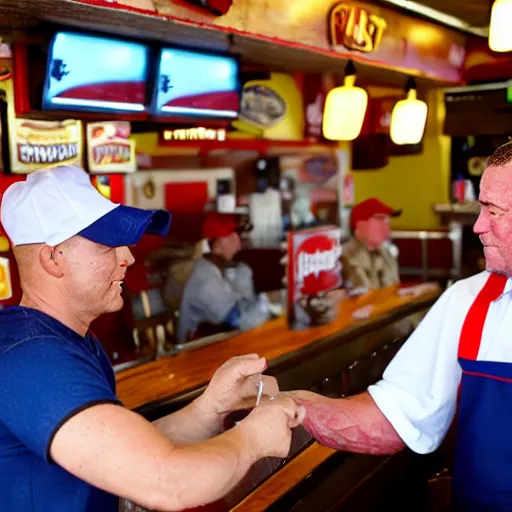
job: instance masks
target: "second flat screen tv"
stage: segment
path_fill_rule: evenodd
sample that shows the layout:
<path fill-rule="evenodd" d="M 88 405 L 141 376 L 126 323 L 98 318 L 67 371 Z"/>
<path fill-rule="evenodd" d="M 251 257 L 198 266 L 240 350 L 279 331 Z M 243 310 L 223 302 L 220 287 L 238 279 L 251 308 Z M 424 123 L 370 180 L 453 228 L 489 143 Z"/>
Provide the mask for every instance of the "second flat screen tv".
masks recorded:
<path fill-rule="evenodd" d="M 161 117 L 172 117 L 183 118 L 192 117 L 200 119 L 234 119 L 238 117 L 240 102 L 240 94 L 241 88 L 239 76 L 239 62 L 235 57 L 177 49 L 166 48 L 161 50 L 152 105 L 152 114 Z"/>
<path fill-rule="evenodd" d="M 50 44 L 46 79 L 43 97 L 43 108 L 54 110 L 86 110 L 96 112 L 124 112 L 143 113 L 146 109 L 146 84 L 150 51 L 148 46 L 139 43 L 72 32 L 57 32 Z"/>

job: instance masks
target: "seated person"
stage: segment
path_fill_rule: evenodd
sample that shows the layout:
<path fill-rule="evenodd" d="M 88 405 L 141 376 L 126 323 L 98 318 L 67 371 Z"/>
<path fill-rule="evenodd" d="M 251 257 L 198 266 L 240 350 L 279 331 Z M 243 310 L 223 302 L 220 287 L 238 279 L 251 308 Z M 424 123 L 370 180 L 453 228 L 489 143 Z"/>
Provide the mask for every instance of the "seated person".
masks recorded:
<path fill-rule="evenodd" d="M 233 262 L 233 258 L 241 250 L 241 240 L 240 233 L 246 229 L 238 223 L 234 215 L 214 213 L 209 213 L 203 225 L 203 237 L 208 240 L 211 251 L 198 260 L 185 286 L 181 302 L 179 324 L 179 341 L 185 342 L 203 335 L 234 329 L 249 330 L 262 324 L 270 318 L 269 301 L 265 295 L 256 295 L 254 291 L 252 271 L 246 264 Z"/>
<path fill-rule="evenodd" d="M 163 297 L 168 307 L 173 311 L 179 310 L 185 286 L 191 274 L 196 263 L 202 256 L 204 251 L 202 241 L 194 244 L 177 243 L 175 244 L 169 243 L 160 248 L 148 256 L 146 263 L 148 267 L 160 270 L 165 276 L 162 291 Z"/>
<path fill-rule="evenodd" d="M 350 289 L 362 288 L 366 290 L 386 287 L 400 283 L 398 265 L 396 257 L 386 245 L 390 235 L 389 218 L 401 215 L 401 210 L 396 210 L 375 198 L 371 198 L 359 203 L 352 209 L 351 218 L 351 227 L 353 235 L 342 247 L 342 267 L 344 286 Z"/>

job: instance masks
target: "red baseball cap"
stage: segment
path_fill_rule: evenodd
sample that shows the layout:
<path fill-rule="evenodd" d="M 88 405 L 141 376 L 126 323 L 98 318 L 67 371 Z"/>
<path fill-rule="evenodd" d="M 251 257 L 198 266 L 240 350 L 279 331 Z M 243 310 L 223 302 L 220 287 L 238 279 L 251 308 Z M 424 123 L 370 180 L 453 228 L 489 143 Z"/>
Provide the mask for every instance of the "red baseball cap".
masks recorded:
<path fill-rule="evenodd" d="M 376 215 L 386 215 L 391 217 L 395 217 L 401 215 L 402 211 L 401 209 L 395 209 L 376 198 L 370 198 L 353 207 L 351 214 L 351 228 L 355 229 L 357 222 L 361 221 L 365 221 Z"/>
<path fill-rule="evenodd" d="M 202 232 L 203 238 L 211 240 L 228 236 L 234 232 L 240 233 L 251 229 L 251 225 L 241 224 L 238 216 L 233 214 L 226 214 L 215 212 L 209 212 L 202 226 Z"/>

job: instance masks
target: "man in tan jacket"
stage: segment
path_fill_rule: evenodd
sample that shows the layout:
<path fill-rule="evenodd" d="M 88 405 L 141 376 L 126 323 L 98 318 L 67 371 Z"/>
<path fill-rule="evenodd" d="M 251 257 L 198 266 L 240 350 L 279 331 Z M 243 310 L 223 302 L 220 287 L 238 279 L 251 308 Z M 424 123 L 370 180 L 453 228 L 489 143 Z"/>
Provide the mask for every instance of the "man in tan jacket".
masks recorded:
<path fill-rule="evenodd" d="M 386 287 L 400 282 L 396 256 L 384 245 L 390 236 L 389 218 L 401 215 L 401 210 L 397 210 L 385 204 L 376 198 L 370 198 L 356 205 L 353 209 L 351 215 L 351 228 L 354 235 L 343 246 L 342 258 L 344 285 L 351 289 L 359 288 L 372 289 Z"/>

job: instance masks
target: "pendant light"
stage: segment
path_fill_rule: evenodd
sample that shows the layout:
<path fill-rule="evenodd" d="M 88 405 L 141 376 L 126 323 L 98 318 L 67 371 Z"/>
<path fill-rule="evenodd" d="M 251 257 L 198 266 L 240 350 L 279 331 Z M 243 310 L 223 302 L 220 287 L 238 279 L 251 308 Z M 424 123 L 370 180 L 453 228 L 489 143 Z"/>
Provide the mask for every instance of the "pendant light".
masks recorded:
<path fill-rule="evenodd" d="M 512 24 L 512 0 L 495 0 L 495 1 L 492 7 L 489 31 L 489 45 L 490 49 L 496 52 L 503 52 L 512 51 L 512 32 L 511 28 Z"/>
<path fill-rule="evenodd" d="M 393 142 L 398 145 L 411 144 L 416 144 L 420 142 L 423 136 L 425 129 L 428 108 L 425 102 L 417 99 L 417 93 L 415 79 L 409 78 L 406 85 L 407 98 L 397 102 L 393 109 L 391 118 L 390 135 Z"/>
<path fill-rule="evenodd" d="M 368 96 L 366 91 L 359 87 L 355 87 L 356 74 L 354 64 L 350 60 L 347 64 L 345 72 L 344 85 L 333 89 L 328 94 L 325 103 L 323 118 L 323 134 L 325 138 L 330 140 L 349 141 L 354 140 L 359 134 L 363 124 L 368 102 Z"/>

